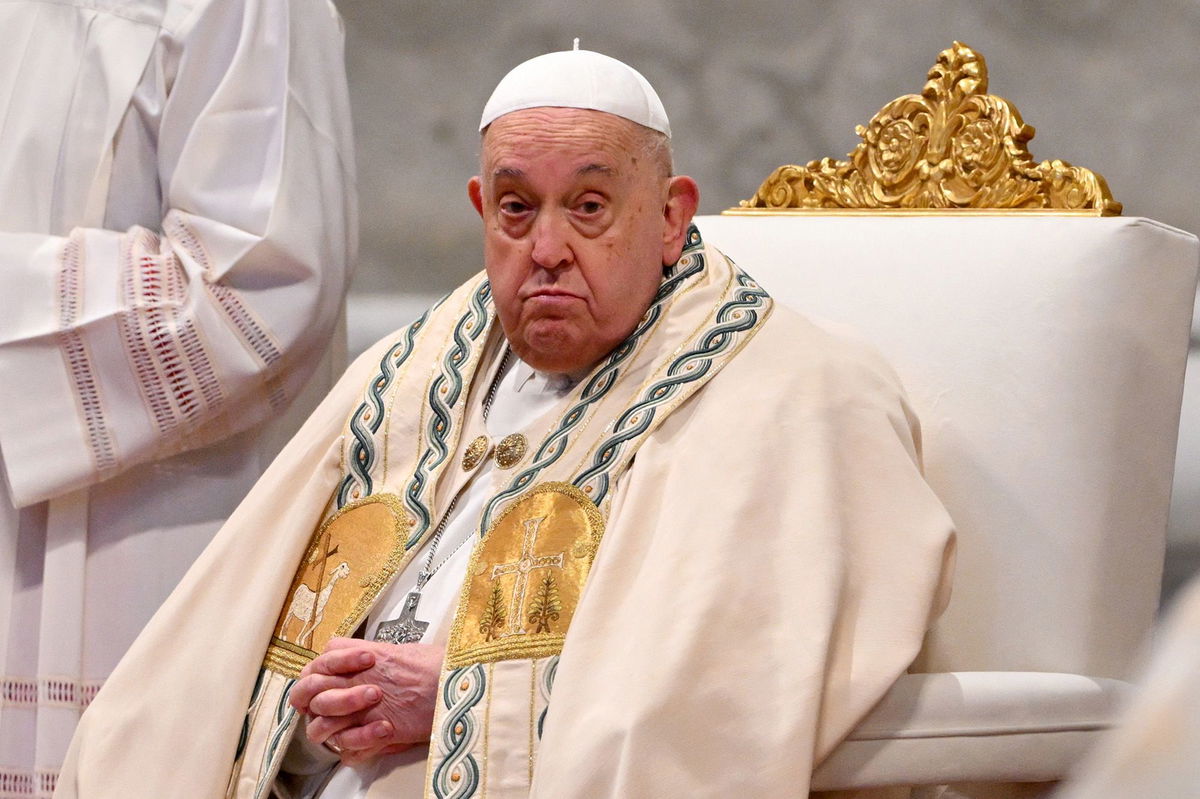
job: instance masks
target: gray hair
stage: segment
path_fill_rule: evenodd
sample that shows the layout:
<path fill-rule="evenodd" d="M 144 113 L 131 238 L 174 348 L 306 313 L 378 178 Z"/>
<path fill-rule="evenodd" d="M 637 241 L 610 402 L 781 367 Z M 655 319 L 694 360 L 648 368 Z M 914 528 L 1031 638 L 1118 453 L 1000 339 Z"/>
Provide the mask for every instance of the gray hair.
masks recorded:
<path fill-rule="evenodd" d="M 658 165 L 661 177 L 668 178 L 673 177 L 673 152 L 670 138 L 661 132 L 652 129 L 639 126 L 642 140 L 642 151 L 643 155 Z"/>
<path fill-rule="evenodd" d="M 670 137 L 658 131 L 636 123 L 629 122 L 638 129 L 640 140 L 640 149 L 642 156 L 657 164 L 662 178 L 669 178 L 674 176 L 672 143 Z M 480 130 L 480 144 L 484 141 L 491 126 L 490 124 Z M 482 146 L 478 156 L 482 164 Z"/>

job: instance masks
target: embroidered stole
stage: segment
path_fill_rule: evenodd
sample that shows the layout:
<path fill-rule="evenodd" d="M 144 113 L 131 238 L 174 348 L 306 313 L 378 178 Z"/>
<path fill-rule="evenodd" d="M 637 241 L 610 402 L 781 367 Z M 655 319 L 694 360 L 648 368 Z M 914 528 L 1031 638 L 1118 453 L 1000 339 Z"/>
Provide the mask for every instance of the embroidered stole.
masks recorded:
<path fill-rule="evenodd" d="M 734 357 L 768 317 L 772 302 L 762 289 L 717 251 L 706 247 L 693 226 L 682 256 L 670 271 L 637 328 L 527 434 L 531 449 L 510 471 L 498 472 L 506 481 L 486 504 L 450 633 L 430 749 L 425 795 L 442 799 L 528 794 L 559 657 L 604 530 L 614 488 L 642 442 L 675 409 Z M 275 630 L 250 702 L 226 796 L 238 799 L 266 798 L 299 718 L 286 699 L 300 671 L 335 636 L 352 634 L 449 510 L 454 485 L 462 483 L 461 455 L 483 423 L 478 408 L 503 346 L 486 279 L 474 280 L 398 334 L 347 423 L 343 456 L 343 478 L 281 604 Z"/>

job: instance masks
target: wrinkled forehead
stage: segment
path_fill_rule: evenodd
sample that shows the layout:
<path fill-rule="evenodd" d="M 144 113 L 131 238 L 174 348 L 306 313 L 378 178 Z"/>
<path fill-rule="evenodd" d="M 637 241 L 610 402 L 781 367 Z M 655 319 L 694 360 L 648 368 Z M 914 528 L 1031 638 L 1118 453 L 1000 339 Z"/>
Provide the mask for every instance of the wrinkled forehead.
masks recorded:
<path fill-rule="evenodd" d="M 633 169 L 643 160 L 649 131 L 638 124 L 606 112 L 584 109 L 553 107 L 539 107 L 509 113 L 497 119 L 482 132 L 481 163 L 485 175 L 494 174 L 500 170 L 525 169 L 535 165 L 544 166 L 557 164 L 565 168 L 582 168 L 594 163 L 596 167 L 622 173 Z"/>

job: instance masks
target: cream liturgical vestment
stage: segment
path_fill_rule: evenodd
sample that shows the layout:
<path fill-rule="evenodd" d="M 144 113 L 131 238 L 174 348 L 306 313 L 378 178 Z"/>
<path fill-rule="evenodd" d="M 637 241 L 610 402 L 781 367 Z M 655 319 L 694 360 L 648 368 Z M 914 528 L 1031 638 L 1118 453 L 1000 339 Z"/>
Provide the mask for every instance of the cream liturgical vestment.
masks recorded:
<path fill-rule="evenodd" d="M 49 796 L 79 714 L 139 631 L 287 439 L 333 382 L 334 364 L 321 358 L 338 323 L 355 239 L 354 178 L 340 23 L 326 0 L 8 0 L 0 4 L 0 454 L 0 597 L 0 797 Z"/>
<path fill-rule="evenodd" d="M 811 770 L 872 706 L 916 655 L 927 625 L 946 600 L 953 529 L 920 473 L 916 427 L 893 373 L 869 350 L 779 307 L 692 228 L 687 247 L 634 332 L 523 432 L 525 447 L 494 442 L 492 485 L 451 623 L 429 753 L 374 779 L 368 797 L 579 797 L 804 795 Z M 300 669 L 335 635 L 352 634 L 448 513 L 479 457 L 484 401 L 505 349 L 487 282 L 481 276 L 358 359 L 261 480 L 148 626 L 80 722 L 56 796 L 267 797 L 299 721 L 286 699 Z"/>

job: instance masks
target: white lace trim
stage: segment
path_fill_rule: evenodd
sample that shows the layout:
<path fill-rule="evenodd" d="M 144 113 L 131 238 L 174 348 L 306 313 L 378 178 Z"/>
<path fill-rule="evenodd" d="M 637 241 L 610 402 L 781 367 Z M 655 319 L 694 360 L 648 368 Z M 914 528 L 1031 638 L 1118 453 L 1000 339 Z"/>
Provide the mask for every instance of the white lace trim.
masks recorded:
<path fill-rule="evenodd" d="M 211 359 L 192 322 L 182 312 L 186 302 L 181 266 L 175 254 L 159 252 L 160 238 L 146 229 L 136 229 L 121 240 L 126 311 L 120 318 L 121 333 L 148 409 L 160 431 L 167 432 L 181 425 L 194 427 L 219 411 L 224 395 L 211 363 Z"/>

